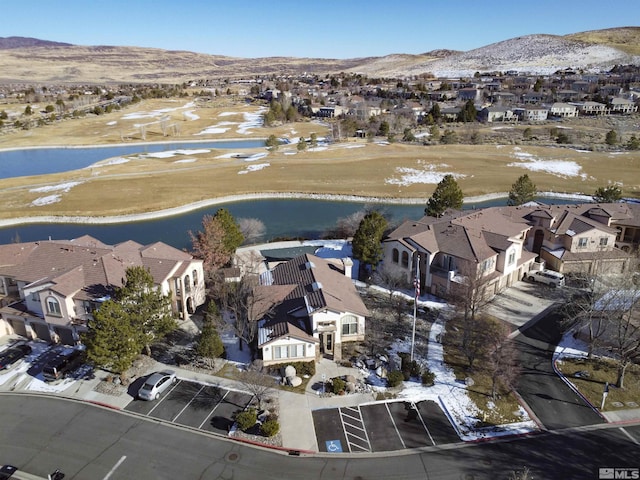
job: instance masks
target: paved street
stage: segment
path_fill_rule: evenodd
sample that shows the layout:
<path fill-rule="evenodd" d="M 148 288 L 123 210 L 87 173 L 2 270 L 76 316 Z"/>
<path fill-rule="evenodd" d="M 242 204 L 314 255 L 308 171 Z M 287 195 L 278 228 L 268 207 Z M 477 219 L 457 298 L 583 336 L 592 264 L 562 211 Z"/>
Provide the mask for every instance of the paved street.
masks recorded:
<path fill-rule="evenodd" d="M 236 480 L 275 479 L 334 480 L 360 478 L 371 480 L 395 479 L 480 480 L 507 478 L 512 470 L 529 466 L 535 479 L 598 479 L 598 467 L 640 467 L 640 429 L 638 425 L 578 428 L 497 442 L 429 447 L 402 452 L 400 457 L 388 457 L 395 454 L 324 454 L 293 456 L 243 445 L 220 436 L 200 433 L 145 417 L 60 398 L 0 393 L 0 462 L 16 465 L 22 470 L 44 477 L 56 468 L 64 472 L 67 479 L 113 480 L 146 479 L 232 479 Z"/>

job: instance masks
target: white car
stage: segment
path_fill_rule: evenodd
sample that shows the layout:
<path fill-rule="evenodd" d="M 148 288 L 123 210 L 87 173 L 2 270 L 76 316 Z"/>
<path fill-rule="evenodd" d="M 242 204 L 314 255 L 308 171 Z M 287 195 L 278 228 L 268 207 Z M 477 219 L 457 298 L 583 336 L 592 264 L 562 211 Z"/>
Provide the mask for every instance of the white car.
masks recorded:
<path fill-rule="evenodd" d="M 537 282 L 546 284 L 552 287 L 559 287 L 564 286 L 565 282 L 564 275 L 558 272 L 553 271 L 549 270 L 541 270 L 539 271 L 530 271 L 527 275 L 528 280 L 533 282 Z"/>
<path fill-rule="evenodd" d="M 167 371 L 156 372 L 149 376 L 138 392 L 138 398 L 145 400 L 154 400 L 158 399 L 161 393 L 168 389 L 171 385 L 176 383 L 177 380 L 175 372 L 171 370 L 165 370 Z"/>

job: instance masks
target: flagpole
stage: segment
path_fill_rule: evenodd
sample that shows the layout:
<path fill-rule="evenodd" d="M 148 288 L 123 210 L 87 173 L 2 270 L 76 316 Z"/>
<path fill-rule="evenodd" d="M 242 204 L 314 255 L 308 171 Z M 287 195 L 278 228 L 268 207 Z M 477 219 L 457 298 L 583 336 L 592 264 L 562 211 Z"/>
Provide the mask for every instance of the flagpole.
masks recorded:
<path fill-rule="evenodd" d="M 414 279 L 414 299 L 413 320 L 412 335 L 411 348 L 410 359 L 413 363 L 414 355 L 415 334 L 416 328 L 417 304 L 420 288 L 420 282 L 419 259 L 419 253 L 417 257 L 415 278 Z"/>

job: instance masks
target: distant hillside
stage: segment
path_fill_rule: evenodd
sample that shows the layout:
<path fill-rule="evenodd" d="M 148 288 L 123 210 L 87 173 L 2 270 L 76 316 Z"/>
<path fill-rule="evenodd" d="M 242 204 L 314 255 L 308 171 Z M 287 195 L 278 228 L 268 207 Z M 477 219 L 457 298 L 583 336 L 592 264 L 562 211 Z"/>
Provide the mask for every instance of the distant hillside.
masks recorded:
<path fill-rule="evenodd" d="M 545 35 L 530 35 L 507 40 L 466 52 L 441 49 L 418 55 L 398 54 L 376 57 L 340 59 L 294 58 L 288 57 L 242 58 L 149 48 L 112 46 L 81 46 L 22 37 L 0 38 L 0 83 L 138 83 L 147 82 L 176 83 L 205 78 L 245 78 L 259 75 L 315 73 L 321 75 L 343 72 L 350 72 L 379 77 L 401 77 L 429 74 L 440 76 L 468 76 L 478 72 L 505 71 L 512 70 L 530 73 L 544 74 L 569 67 L 588 70 L 608 69 L 617 64 L 640 64 L 640 27 L 624 27 L 613 29 L 599 30 L 563 36 Z"/>
<path fill-rule="evenodd" d="M 0 49 L 8 49 L 32 47 L 66 46 L 72 46 L 72 44 L 67 43 L 57 42 L 42 40 L 34 38 L 26 37 L 12 36 L 10 37 L 0 37 Z"/>

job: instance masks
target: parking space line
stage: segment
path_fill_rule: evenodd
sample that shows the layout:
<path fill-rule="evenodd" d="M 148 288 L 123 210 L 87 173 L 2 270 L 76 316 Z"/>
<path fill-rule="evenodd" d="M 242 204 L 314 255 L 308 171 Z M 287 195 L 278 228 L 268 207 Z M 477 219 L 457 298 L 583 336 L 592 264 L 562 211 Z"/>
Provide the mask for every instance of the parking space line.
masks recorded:
<path fill-rule="evenodd" d="M 637 440 L 622 427 L 619 427 L 619 428 L 631 441 L 637 445 L 640 445 L 640 442 Z"/>
<path fill-rule="evenodd" d="M 179 379 L 179 381 L 175 383 L 171 389 L 157 401 L 153 408 L 147 413 L 147 416 L 151 416 L 151 413 L 163 402 L 165 398 L 167 398 L 170 393 L 183 381 Z"/>
<path fill-rule="evenodd" d="M 189 401 L 171 421 L 175 422 L 178 417 L 184 412 L 200 393 L 205 387 L 204 384 L 200 389 Z"/>
<path fill-rule="evenodd" d="M 359 405 L 358 407 L 347 407 L 339 408 L 338 411 L 344 434 L 347 441 L 347 446 L 349 447 L 349 451 L 353 453 L 352 447 L 355 447 L 363 451 L 371 452 L 371 446 L 364 423 L 362 419 L 362 416 Z M 364 434 L 364 438 L 347 430 L 347 426 L 362 431 Z M 350 438 L 358 439 L 368 446 L 362 446 L 355 442 L 349 441 Z M 345 422 L 345 417 L 359 423 L 360 427 L 351 423 Z M 343 411 L 350 411 L 357 412 L 358 417 L 346 413 Z"/>
<path fill-rule="evenodd" d="M 436 444 L 428 428 L 427 427 L 425 422 L 417 406 L 414 402 L 411 402 L 411 407 L 415 409 L 421 422 L 433 445 L 435 446 Z"/>
<path fill-rule="evenodd" d="M 227 390 L 226 391 L 224 395 L 210 411 L 205 417 L 199 426 L 198 429 L 202 429 L 202 428 L 205 423 L 209 418 L 211 415 L 224 400 L 229 393 L 231 391 Z"/>
<path fill-rule="evenodd" d="M 403 447 L 403 450 L 407 448 L 401 435 L 397 427 L 396 423 L 390 410 L 387 402 L 385 402 L 385 406 L 389 415 L 389 417 L 398 436 Z"/>

